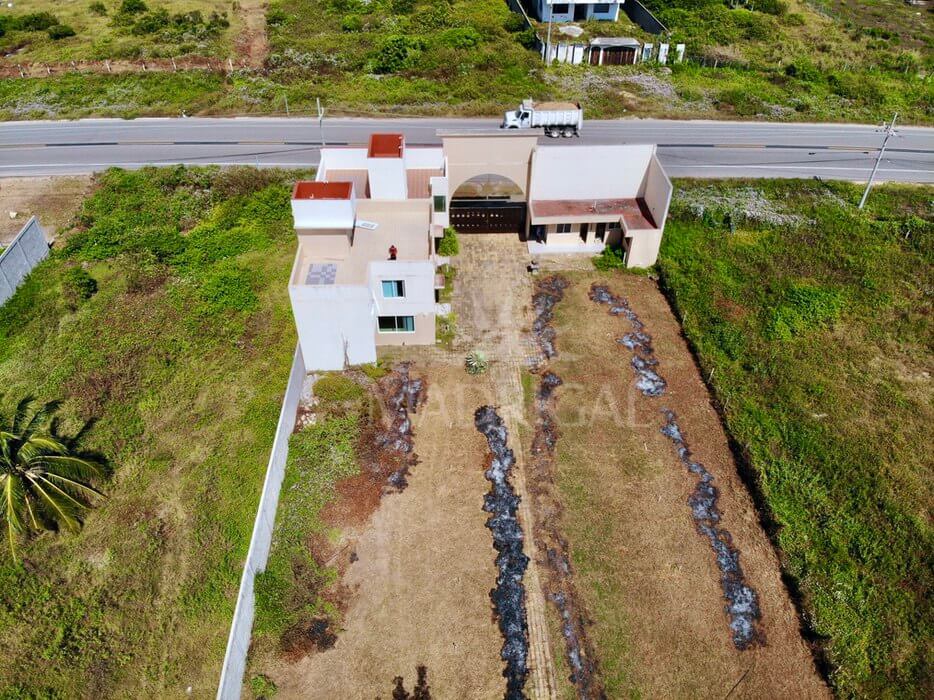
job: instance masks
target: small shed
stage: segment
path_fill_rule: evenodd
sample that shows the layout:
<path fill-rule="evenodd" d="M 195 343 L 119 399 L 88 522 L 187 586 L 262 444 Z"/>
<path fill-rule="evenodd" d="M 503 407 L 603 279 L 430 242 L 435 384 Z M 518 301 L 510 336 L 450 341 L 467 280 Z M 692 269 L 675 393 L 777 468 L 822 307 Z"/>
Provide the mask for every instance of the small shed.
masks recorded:
<path fill-rule="evenodd" d="M 599 37 L 591 40 L 589 46 L 589 64 L 594 65 L 630 65 L 636 63 L 641 50 L 642 44 L 634 38 L 628 37 Z"/>

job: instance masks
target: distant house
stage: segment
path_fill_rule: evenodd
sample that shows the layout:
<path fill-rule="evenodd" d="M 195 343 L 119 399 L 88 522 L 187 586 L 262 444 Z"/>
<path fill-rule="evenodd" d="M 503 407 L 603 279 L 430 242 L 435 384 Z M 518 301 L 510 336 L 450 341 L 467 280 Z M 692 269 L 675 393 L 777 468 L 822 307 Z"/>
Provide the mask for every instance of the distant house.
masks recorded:
<path fill-rule="evenodd" d="M 527 130 L 441 132 L 442 147 L 407 146 L 401 134 L 372 134 L 368 146 L 323 147 L 315 181 L 296 182 L 291 203 L 298 248 L 289 284 L 291 303 L 307 370 L 331 370 L 376 361 L 378 345 L 434 345 L 436 317 L 451 311 L 448 304 L 439 303 L 438 291 L 445 283 L 437 268 L 446 260 L 437 253 L 437 244 L 449 224 L 462 233 L 502 233 L 526 242 L 528 253 L 596 253 L 611 245 L 622 249 L 627 266 L 648 267 L 656 261 L 672 190 L 652 145 L 555 146 L 538 144 L 538 133 Z"/>
<path fill-rule="evenodd" d="M 581 2 L 577 3 L 557 2 L 553 0 L 530 0 L 534 13 L 540 21 L 568 22 L 573 21 L 598 20 L 617 21 L 622 2 L 601 3 L 597 2 Z"/>

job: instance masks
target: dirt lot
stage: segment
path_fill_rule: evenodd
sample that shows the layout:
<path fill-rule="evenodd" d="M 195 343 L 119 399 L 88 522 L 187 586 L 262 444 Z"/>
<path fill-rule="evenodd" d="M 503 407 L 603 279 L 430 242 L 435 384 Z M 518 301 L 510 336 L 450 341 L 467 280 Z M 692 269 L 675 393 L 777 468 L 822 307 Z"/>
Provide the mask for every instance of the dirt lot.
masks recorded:
<path fill-rule="evenodd" d="M 415 450 L 420 460 L 409 476 L 406 490 L 384 496 L 375 514 L 360 528 L 345 528 L 344 537 L 356 537 L 355 558 L 341 582 L 351 590 L 342 629 L 333 648 L 306 657 L 292 665 L 282 665 L 270 674 L 279 689 L 278 697 L 391 697 L 394 676 L 403 676 L 410 692 L 416 680 L 416 666 L 425 665 L 433 698 L 493 698 L 501 695 L 504 685 L 499 651 L 503 642 L 491 615 L 489 592 L 495 582 L 494 551 L 481 506 L 489 485 L 483 474 L 487 453 L 485 440 L 473 426 L 473 411 L 492 400 L 489 381 L 467 377 L 460 367 L 442 362 L 412 366 L 412 373 L 429 379 L 427 403 L 413 416 Z"/>
<path fill-rule="evenodd" d="M 15 178 L 0 179 L 0 246 L 6 246 L 15 236 L 32 215 L 37 215 L 48 236 L 54 239 L 62 228 L 69 223 L 89 190 L 91 182 L 91 176 L 74 176 L 69 177 Z M 16 217 L 11 219 L 11 212 L 16 212 Z"/>
<path fill-rule="evenodd" d="M 800 636 L 796 614 L 780 578 L 777 558 L 761 527 L 746 488 L 740 480 L 722 428 L 673 315 L 653 281 L 627 274 L 568 273 L 572 283 L 555 314 L 559 355 L 550 365 L 565 382 L 558 390 L 558 488 L 564 500 L 563 530 L 570 543 L 577 584 L 594 624 L 588 630 L 595 645 L 601 673 L 610 697 L 638 694 L 650 697 L 793 697 L 827 697 L 827 691 Z M 730 532 L 747 582 L 758 594 L 765 643 L 740 652 L 732 643 L 715 557 L 709 541 L 696 531 L 688 500 L 698 480 L 683 467 L 671 442 L 662 433 L 661 406 L 673 409 L 695 459 L 708 467 L 719 490 L 720 526 Z M 630 352 L 615 340 L 631 329 L 626 318 L 614 317 L 587 297 L 592 280 L 608 280 L 613 293 L 627 297 L 653 338 L 659 371 L 669 385 L 663 398 L 647 398 L 635 388 Z"/>

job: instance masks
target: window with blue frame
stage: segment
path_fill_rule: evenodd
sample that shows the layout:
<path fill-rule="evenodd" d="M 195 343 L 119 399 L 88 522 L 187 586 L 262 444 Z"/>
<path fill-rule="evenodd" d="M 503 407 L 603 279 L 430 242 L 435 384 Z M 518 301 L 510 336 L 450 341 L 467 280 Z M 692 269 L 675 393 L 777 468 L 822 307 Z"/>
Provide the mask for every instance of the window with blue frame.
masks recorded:
<path fill-rule="evenodd" d="M 378 316 L 378 328 L 379 332 L 414 332 L 414 316 Z"/>
<path fill-rule="evenodd" d="M 405 296 L 405 292 L 404 281 L 400 280 L 386 280 L 382 282 L 382 292 L 383 298 L 400 298 Z"/>
<path fill-rule="evenodd" d="M 593 12 L 603 14 L 609 13 L 610 9 L 610 4 L 597 3 L 593 5 Z"/>

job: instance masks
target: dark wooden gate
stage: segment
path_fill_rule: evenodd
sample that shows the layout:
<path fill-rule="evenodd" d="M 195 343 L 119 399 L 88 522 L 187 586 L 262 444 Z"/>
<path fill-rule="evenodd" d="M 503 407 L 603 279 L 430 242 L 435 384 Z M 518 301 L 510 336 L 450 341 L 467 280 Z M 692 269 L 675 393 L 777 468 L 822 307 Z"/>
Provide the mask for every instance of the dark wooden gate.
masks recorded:
<path fill-rule="evenodd" d="M 450 213 L 450 223 L 458 233 L 523 233 L 524 229 L 526 213 L 526 204 L 522 202 L 513 202 L 508 200 L 488 199 L 452 199 Z"/>
<path fill-rule="evenodd" d="M 604 49 L 603 65 L 629 65 L 634 63 L 636 52 L 634 48 L 626 47 L 609 47 Z"/>

